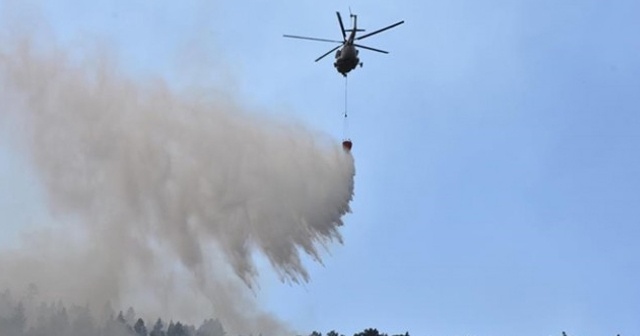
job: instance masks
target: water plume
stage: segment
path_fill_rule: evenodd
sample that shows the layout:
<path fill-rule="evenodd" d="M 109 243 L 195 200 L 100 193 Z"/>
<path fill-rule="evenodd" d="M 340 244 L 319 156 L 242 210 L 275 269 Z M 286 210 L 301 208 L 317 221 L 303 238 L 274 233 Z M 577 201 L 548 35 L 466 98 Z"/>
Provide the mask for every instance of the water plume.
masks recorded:
<path fill-rule="evenodd" d="M 287 332 L 287 327 L 270 314 L 258 310 L 247 287 L 256 288 L 258 273 L 253 254 L 265 257 L 284 281 L 307 282 L 310 276 L 300 258 L 305 253 L 321 263 L 320 248 L 342 240 L 339 230 L 353 194 L 354 163 L 352 157 L 334 141 L 300 125 L 243 108 L 240 97 L 222 93 L 207 95 L 176 91 L 160 79 L 144 81 L 130 78 L 105 56 L 77 60 L 58 48 L 36 48 L 27 40 L 4 43 L 0 50 L 0 121 L 13 123 L 22 130 L 15 133 L 41 181 L 48 206 L 55 219 L 55 225 L 26 235 L 20 248 L 0 251 L 0 286 L 11 288 L 34 282 L 43 295 L 72 302 L 102 305 L 105 301 L 122 302 L 137 300 L 136 309 L 155 314 L 172 314 L 185 319 L 207 307 L 233 332 Z"/>

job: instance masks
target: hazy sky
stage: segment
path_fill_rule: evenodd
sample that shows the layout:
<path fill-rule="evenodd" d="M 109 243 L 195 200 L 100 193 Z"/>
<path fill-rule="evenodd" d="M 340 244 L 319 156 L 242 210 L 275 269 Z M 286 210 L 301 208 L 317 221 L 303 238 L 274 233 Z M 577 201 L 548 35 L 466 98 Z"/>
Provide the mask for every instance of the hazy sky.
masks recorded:
<path fill-rule="evenodd" d="M 281 38 L 284 33 L 337 39 L 340 35 L 334 12 L 339 9 L 347 19 L 349 5 L 363 28 L 373 30 L 403 19 L 406 24 L 361 42 L 366 45 L 391 51 L 389 56 L 361 50 L 363 65 L 349 75 L 349 127 L 356 167 L 355 196 L 342 231 L 345 244 L 332 246 L 323 266 L 308 261 L 312 282 L 303 286 L 282 284 L 265 268 L 257 297 L 263 307 L 302 331 L 335 329 L 348 335 L 371 326 L 390 333 L 409 331 L 412 335 L 557 335 L 564 329 L 571 335 L 632 335 L 640 333 L 640 161 L 640 38 L 640 1 L 405 1 L 401 0 L 382 3 L 327 1 L 274 2 L 259 1 L 64 1 L 0 2 L 0 16 L 5 20 L 7 7 L 19 8 L 19 15 L 9 15 L 25 29 L 47 34 L 73 52 L 84 45 L 104 44 L 131 77 L 162 76 L 179 88 L 222 82 L 249 107 L 284 118 L 292 118 L 339 141 L 343 137 L 344 79 L 333 69 L 331 57 L 314 64 L 314 59 L 333 47 L 329 44 Z M 9 244 L 23 228 L 49 220 L 38 179 L 10 132 L 18 132 L 8 119 L 0 119 L 0 215 L 3 227 L 0 244 Z M 205 73 L 189 67 L 194 63 L 223 65 L 227 72 Z"/>

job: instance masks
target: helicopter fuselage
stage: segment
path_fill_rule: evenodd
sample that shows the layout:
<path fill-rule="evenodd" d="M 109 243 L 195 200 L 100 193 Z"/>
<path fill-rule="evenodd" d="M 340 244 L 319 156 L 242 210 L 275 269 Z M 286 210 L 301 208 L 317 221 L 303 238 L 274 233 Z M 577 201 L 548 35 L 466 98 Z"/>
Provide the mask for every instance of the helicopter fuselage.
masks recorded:
<path fill-rule="evenodd" d="M 349 44 L 345 44 L 343 48 L 338 50 L 336 53 L 334 65 L 338 72 L 345 76 L 349 72 L 355 68 L 360 62 L 358 55 L 359 52 L 355 46 Z"/>

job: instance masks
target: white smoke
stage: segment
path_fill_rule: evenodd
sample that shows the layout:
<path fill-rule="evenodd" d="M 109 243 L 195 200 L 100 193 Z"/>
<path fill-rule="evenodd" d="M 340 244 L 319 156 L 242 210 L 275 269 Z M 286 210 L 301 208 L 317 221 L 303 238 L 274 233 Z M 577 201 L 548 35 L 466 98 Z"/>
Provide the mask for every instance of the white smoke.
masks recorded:
<path fill-rule="evenodd" d="M 219 94 L 211 97 L 176 92 L 160 79 L 144 83 L 126 77 L 105 57 L 74 62 L 62 49 L 37 50 L 28 42 L 4 43 L 0 47 L 0 122 L 10 122 L 23 131 L 18 132 L 46 192 L 47 203 L 58 224 L 47 230 L 32 232 L 17 250 L 0 250 L 0 288 L 22 288 L 30 282 L 37 285 L 42 295 L 72 303 L 101 305 L 108 301 L 126 303 L 135 299 L 138 311 L 146 309 L 152 314 L 167 314 L 182 319 L 211 310 L 232 333 L 288 332 L 287 327 L 270 314 L 258 311 L 247 287 L 256 288 L 258 275 L 252 254 L 258 253 L 266 257 L 284 281 L 307 282 L 310 277 L 301 260 L 301 252 L 321 262 L 320 248 L 334 241 L 341 242 L 339 230 L 353 194 L 354 160 L 338 144 L 295 123 L 267 117 L 245 109 L 237 102 L 242 98 Z"/>

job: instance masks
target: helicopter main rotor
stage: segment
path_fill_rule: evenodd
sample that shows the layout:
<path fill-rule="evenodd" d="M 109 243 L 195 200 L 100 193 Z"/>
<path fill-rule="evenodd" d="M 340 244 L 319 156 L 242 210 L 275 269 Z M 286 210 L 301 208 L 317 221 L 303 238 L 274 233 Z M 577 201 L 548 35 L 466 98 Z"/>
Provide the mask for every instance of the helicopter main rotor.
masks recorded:
<path fill-rule="evenodd" d="M 336 43 L 340 44 L 319 57 L 314 61 L 317 62 L 341 47 L 343 47 L 349 44 L 354 46 L 360 48 L 381 53 L 388 54 L 389 52 L 387 51 L 358 44 L 352 42 L 357 40 L 361 40 L 380 33 L 395 27 L 404 23 L 404 21 L 401 21 L 361 36 L 355 36 L 355 33 L 359 31 L 365 31 L 362 29 L 358 29 L 354 22 L 353 28 L 348 30 L 345 29 L 340 13 L 336 12 L 337 17 L 343 39 L 343 41 L 328 39 L 285 34 L 284 37 L 308 40 L 320 42 Z M 348 38 L 346 32 L 350 31 L 353 35 Z M 350 13 L 350 17 L 355 20 L 357 16 Z"/>
<path fill-rule="evenodd" d="M 347 38 L 347 31 L 344 26 L 340 12 L 336 12 L 336 16 L 338 17 L 338 23 L 340 26 L 340 30 L 343 40 L 341 41 L 322 38 L 293 35 L 282 35 L 285 37 L 319 42 L 338 43 L 341 44 L 323 54 L 314 61 L 317 62 L 338 49 L 348 44 L 350 42 Z M 353 41 L 361 40 L 383 32 L 400 25 L 404 23 L 404 21 L 400 21 L 393 24 L 361 36 L 354 36 Z M 360 44 L 352 43 L 356 47 L 381 53 L 388 54 L 388 51 L 365 46 Z M 354 27 L 348 31 L 364 31 L 363 29 L 359 29 L 354 24 Z M 353 18 L 357 17 L 354 13 L 349 15 Z"/>

